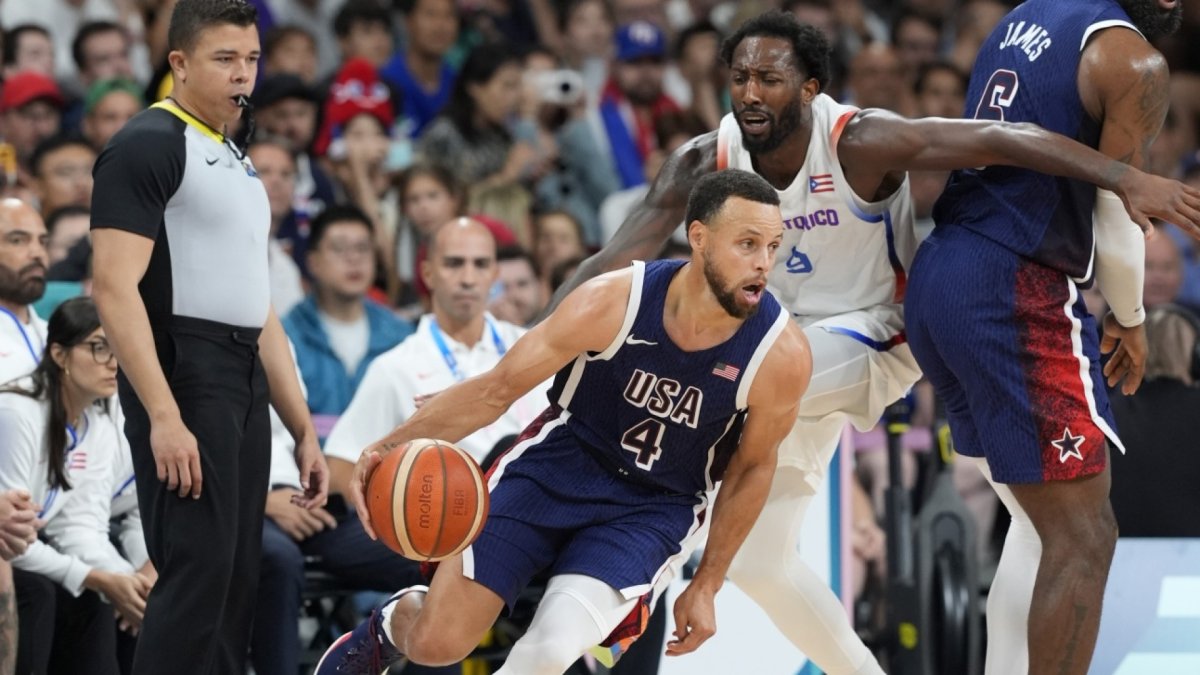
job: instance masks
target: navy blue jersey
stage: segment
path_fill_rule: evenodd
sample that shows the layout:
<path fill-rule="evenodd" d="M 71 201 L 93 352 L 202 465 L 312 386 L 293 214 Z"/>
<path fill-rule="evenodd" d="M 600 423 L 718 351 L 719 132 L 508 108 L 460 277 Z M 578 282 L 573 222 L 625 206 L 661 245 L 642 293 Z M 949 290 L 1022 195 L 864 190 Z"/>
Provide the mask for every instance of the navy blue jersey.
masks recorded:
<path fill-rule="evenodd" d="M 964 117 L 1033 123 L 1094 148 L 1098 146 L 1101 125 L 1086 113 L 1078 91 L 1077 72 L 1083 47 L 1097 30 L 1118 25 L 1134 29 L 1126 12 L 1113 0 L 1028 0 L 1005 17 L 980 48 L 971 76 Z M 954 171 L 932 214 L 939 226 L 962 226 L 990 239 L 1013 252 L 1078 279 L 1088 276 L 1093 246 L 1092 215 L 1096 189 L 1094 185 L 1017 168 L 1000 166 Z"/>
<path fill-rule="evenodd" d="M 632 480 L 674 493 L 694 494 L 711 489 L 722 474 L 738 444 L 750 386 L 771 345 L 789 320 L 773 296 L 764 292 L 758 311 L 726 342 L 705 350 L 685 352 L 672 342 L 663 325 L 664 304 L 669 284 L 684 262 L 673 260 L 634 264 L 634 277 L 624 323 L 614 341 L 603 352 L 582 355 L 558 373 L 549 395 L 551 402 L 568 412 L 567 427 L 603 463 Z"/>

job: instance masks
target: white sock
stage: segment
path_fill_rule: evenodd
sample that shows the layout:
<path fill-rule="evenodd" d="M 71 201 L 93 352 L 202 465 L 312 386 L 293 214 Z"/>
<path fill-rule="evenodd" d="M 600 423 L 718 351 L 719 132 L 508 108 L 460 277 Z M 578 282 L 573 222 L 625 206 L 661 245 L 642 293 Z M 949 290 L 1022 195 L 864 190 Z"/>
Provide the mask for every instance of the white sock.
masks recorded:
<path fill-rule="evenodd" d="M 961 457 L 977 465 L 996 492 L 1012 518 L 1005 540 L 996 574 L 989 592 L 987 606 L 987 629 L 988 633 L 985 675 L 1006 675 L 1028 672 L 1029 663 L 1028 642 L 1028 621 L 1042 549 L 1040 539 L 1033 524 L 1008 487 L 994 481 L 984 458 Z"/>
<path fill-rule="evenodd" d="M 387 600 L 380 610 L 380 619 L 386 639 L 394 646 L 398 645 L 393 635 L 391 618 L 398 604 L 398 600 L 408 594 L 413 592 L 428 593 L 428 586 L 422 585 L 416 585 L 401 590 L 397 592 Z"/>
<path fill-rule="evenodd" d="M 799 530 L 812 495 L 803 472 L 793 468 L 779 466 L 765 507 L 730 568 L 728 577 L 763 609 L 782 633 L 828 675 L 884 675 L 882 670 L 853 628 L 843 606 L 828 585 L 800 559 L 797 550 Z"/>

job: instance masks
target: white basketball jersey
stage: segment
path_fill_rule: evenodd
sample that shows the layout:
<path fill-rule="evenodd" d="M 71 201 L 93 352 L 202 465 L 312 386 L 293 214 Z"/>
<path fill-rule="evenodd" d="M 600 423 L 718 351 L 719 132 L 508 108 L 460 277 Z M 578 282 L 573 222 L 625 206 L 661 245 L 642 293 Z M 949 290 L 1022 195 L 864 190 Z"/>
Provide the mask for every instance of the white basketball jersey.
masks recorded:
<path fill-rule="evenodd" d="M 836 150 L 841 130 L 859 109 L 839 104 L 825 94 L 819 94 L 811 104 L 812 134 L 804 164 L 791 185 L 779 192 L 784 229 L 783 241 L 769 279 L 770 290 L 801 325 L 806 326 L 834 315 L 865 310 L 865 317 L 848 328 L 877 340 L 888 340 L 904 327 L 896 324 L 907 275 L 917 244 L 908 178 L 888 199 L 867 203 L 852 191 L 843 174 Z M 751 155 L 743 146 L 740 129 L 732 113 L 720 123 L 718 141 L 718 167 L 754 171 Z"/>

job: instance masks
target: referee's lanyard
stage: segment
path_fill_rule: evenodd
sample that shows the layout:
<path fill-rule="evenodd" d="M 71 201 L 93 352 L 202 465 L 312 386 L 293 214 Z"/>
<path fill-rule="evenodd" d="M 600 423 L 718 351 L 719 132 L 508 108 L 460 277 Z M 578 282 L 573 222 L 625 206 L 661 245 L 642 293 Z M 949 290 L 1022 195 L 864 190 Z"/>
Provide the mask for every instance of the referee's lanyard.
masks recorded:
<path fill-rule="evenodd" d="M 35 349 L 29 335 L 26 331 L 24 325 L 16 315 L 6 308 L 0 306 L 0 313 L 8 316 L 16 326 L 24 341 L 35 367 L 40 363 L 40 355 L 39 351 Z"/>
<path fill-rule="evenodd" d="M 63 460 L 66 464 L 70 455 L 75 449 L 86 437 L 90 429 L 90 422 L 85 411 L 83 414 L 83 431 L 82 435 L 78 435 L 74 426 L 67 424 L 65 428 L 67 433 L 70 438 L 70 443 L 63 453 Z M 55 487 L 48 492 L 43 508 L 38 515 L 38 519 L 42 519 L 51 507 L 59 493 L 59 488 Z"/>
<path fill-rule="evenodd" d="M 431 317 L 430 322 L 430 331 L 433 339 L 454 379 L 458 382 L 464 381 L 465 377 L 459 369 L 457 359 L 449 348 L 435 319 Z M 504 356 L 506 348 L 493 322 L 489 319 L 485 318 L 486 323 L 492 337 L 498 356 Z"/>

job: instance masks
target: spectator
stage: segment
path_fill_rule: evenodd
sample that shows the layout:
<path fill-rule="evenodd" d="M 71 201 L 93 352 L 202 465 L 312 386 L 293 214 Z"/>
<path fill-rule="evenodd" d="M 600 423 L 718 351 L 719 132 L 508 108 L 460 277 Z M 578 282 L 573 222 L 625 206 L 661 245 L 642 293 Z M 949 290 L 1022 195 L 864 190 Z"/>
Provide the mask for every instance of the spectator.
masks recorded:
<path fill-rule="evenodd" d="M 45 222 L 48 235 L 47 249 L 48 259 L 48 266 L 52 266 L 67 258 L 70 250 L 81 240 L 87 237 L 90 226 L 90 211 L 88 206 L 80 205 L 67 205 L 54 210 L 47 215 Z"/>
<path fill-rule="evenodd" d="M 49 32 L 43 26 L 34 24 L 20 24 L 4 32 L 3 49 L 3 73 L 6 80 L 14 74 L 30 70 L 51 78 L 55 77 L 54 62 L 54 46 Z"/>
<path fill-rule="evenodd" d="M 81 129 L 83 135 L 95 151 L 100 152 L 108 142 L 130 119 L 145 107 L 141 89 L 134 81 L 126 79 L 106 79 L 94 82 L 88 90 L 83 103 L 83 119 Z"/>
<path fill-rule="evenodd" d="M 97 81 L 118 79 L 133 80 L 135 76 L 130 57 L 131 43 L 127 31 L 118 24 L 108 21 L 92 21 L 81 25 L 71 44 L 73 61 L 78 70 L 78 81 L 85 93 Z"/>
<path fill-rule="evenodd" d="M 353 207 L 335 205 L 327 208 L 313 221 L 308 255 L 312 286 L 311 294 L 290 312 L 284 320 L 284 327 L 295 348 L 297 364 L 308 392 L 308 403 L 319 438 L 323 440 L 351 400 L 371 362 L 410 334 L 412 328 L 387 310 L 365 298 L 373 277 L 373 222 L 361 211 Z"/>
<path fill-rule="evenodd" d="M 36 0 L 25 2 L 0 2 L 0 20 L 6 27 L 30 22 L 43 27 L 49 32 L 54 48 L 54 72 L 51 76 L 63 81 L 73 81 L 76 75 L 72 51 L 73 38 L 84 24 L 96 21 L 117 21 L 124 25 L 131 35 L 139 36 L 145 33 L 141 12 L 135 9 L 137 2 L 132 5 L 112 0 Z M 141 79 L 149 76 L 149 58 L 147 49 L 140 39 L 134 42 L 131 57 L 135 72 Z M 158 10 L 157 15 L 170 14 L 170 4 Z M 155 36 L 147 33 L 146 38 L 152 41 Z M 119 11 L 118 7 L 128 7 L 127 11 Z"/>
<path fill-rule="evenodd" d="M 296 165 L 290 144 L 287 140 L 276 137 L 258 137 L 249 148 L 248 154 L 253 165 L 266 190 L 271 214 L 270 236 L 268 240 L 268 263 L 270 279 L 272 306 L 278 316 L 285 316 L 303 299 L 304 295 L 300 269 L 276 235 L 285 223 L 296 218 L 293 205 L 296 177 Z"/>
<path fill-rule="evenodd" d="M 354 59 L 366 59 L 375 70 L 383 67 L 391 57 L 394 50 L 391 15 L 379 0 L 346 0 L 333 19 L 333 27 L 343 65 Z"/>
<path fill-rule="evenodd" d="M 495 288 L 490 294 L 488 309 L 496 318 L 519 326 L 530 327 L 546 305 L 545 287 L 540 280 L 536 263 L 530 252 L 519 246 L 506 246 L 499 249 L 497 253 L 498 279 L 498 292 Z"/>
<path fill-rule="evenodd" d="M 614 21 L 617 26 L 626 26 L 638 22 L 646 22 L 657 28 L 665 36 L 670 27 L 670 23 L 667 16 L 666 2 L 662 0 L 613 0 L 611 4 Z"/>
<path fill-rule="evenodd" d="M 1192 309 L 1200 315 L 1200 243 L 1188 236 L 1179 227 L 1165 227 L 1165 233 L 1173 237 L 1183 253 L 1184 259 L 1184 282 L 1177 301 Z M 1200 190 L 1200 161 L 1190 162 L 1184 173 L 1184 182 Z"/>
<path fill-rule="evenodd" d="M 93 185 L 92 170 L 98 153 L 81 137 L 59 136 L 44 140 L 38 144 L 33 153 L 30 162 L 40 209 L 44 217 L 56 210 L 66 206 L 90 206 Z"/>
<path fill-rule="evenodd" d="M 574 71 L 557 68 L 557 61 L 549 50 L 535 48 L 525 55 L 524 91 L 521 114 L 536 130 L 536 145 L 542 157 L 546 158 L 546 171 L 533 186 L 537 207 L 569 211 L 583 225 L 587 242 L 599 245 L 602 241 L 597 214 L 604 199 L 619 188 L 618 178 L 612 168 L 605 162 L 594 161 L 601 154 L 586 118 L 587 105 L 582 80 Z M 523 242 L 527 246 L 532 243 L 526 235 Z"/>
<path fill-rule="evenodd" d="M 954 13 L 955 27 L 955 39 L 948 58 L 963 72 L 970 72 L 973 66 L 980 48 L 987 37 L 1009 11 L 1011 7 L 1002 0 L 968 0 Z M 934 14 L 943 18 L 948 18 L 948 12 L 940 7 Z M 945 0 L 930 0 L 936 4 L 946 5 Z"/>
<path fill-rule="evenodd" d="M 319 100 L 314 90 L 298 76 L 284 73 L 267 76 L 258 84 L 252 98 L 255 108 L 257 122 L 263 133 L 286 139 L 290 142 L 296 165 L 295 193 L 293 202 L 295 217 L 282 223 L 275 236 L 290 250 L 297 265 L 304 271 L 308 234 L 309 221 L 327 205 L 336 203 L 334 182 L 310 152 L 317 129 Z"/>
<path fill-rule="evenodd" d="M 277 26 L 294 27 L 301 30 L 315 41 L 317 61 L 317 81 L 325 78 L 336 71 L 342 60 L 339 55 L 338 42 L 334 32 L 330 30 L 339 11 L 347 0 L 314 0 L 310 2 L 296 2 L 292 0 L 266 0 Z"/>
<path fill-rule="evenodd" d="M 609 64 L 614 52 L 614 24 L 607 4 L 602 0 L 569 0 L 560 14 L 560 30 L 563 35 L 560 55 L 567 66 L 580 73 L 584 81 L 589 103 L 597 101 L 608 77 Z"/>
<path fill-rule="evenodd" d="M 59 133 L 61 126 L 61 113 L 64 99 L 58 86 L 51 78 L 35 71 L 24 71 L 7 77 L 0 92 L 0 138 L 13 146 L 20 170 L 28 173 L 30 159 L 34 149 L 40 142 Z"/>
<path fill-rule="evenodd" d="M 719 60 L 719 50 L 722 34 L 710 21 L 705 20 L 688 26 L 679 34 L 675 49 L 675 58 L 678 64 L 678 73 L 686 84 L 687 98 L 674 96 L 675 100 L 695 117 L 705 129 L 717 129 L 722 116 L 731 110 L 727 87 L 727 69 Z"/>
<path fill-rule="evenodd" d="M 911 10 L 902 10 L 892 23 L 891 44 L 899 59 L 905 77 L 910 85 L 915 84 L 918 74 L 922 68 L 938 59 L 941 44 L 941 25 L 938 20 Z"/>
<path fill-rule="evenodd" d="M 533 220 L 534 244 L 533 253 L 537 264 L 537 268 L 547 274 L 564 261 L 578 257 L 585 257 L 588 252 L 584 244 L 581 224 L 565 211 L 547 211 L 535 214 Z"/>
<path fill-rule="evenodd" d="M 425 255 L 428 241 L 440 226 L 465 213 L 465 188 L 457 179 L 452 171 L 439 164 L 422 164 L 411 165 L 400 177 L 398 188 L 403 226 L 397 237 L 397 272 L 401 289 L 397 304 L 401 307 L 411 307 L 420 300 L 427 299 L 429 294 L 420 278 L 419 267 Z"/>
<path fill-rule="evenodd" d="M 436 161 L 454 169 L 458 179 L 470 186 L 468 196 L 468 210 L 473 213 L 484 213 L 512 224 L 518 231 L 522 230 L 532 199 L 528 187 L 545 174 L 553 157 L 538 145 L 537 130 L 528 122 L 512 123 L 519 110 L 522 72 L 520 58 L 506 45 L 484 45 L 475 48 L 466 59 L 458 76 L 450 103 L 443 112 L 426 130 L 419 142 L 419 155 L 428 161 Z"/>
<path fill-rule="evenodd" d="M 45 291 L 48 256 L 46 248 L 48 237 L 43 220 L 33 208 L 18 200 L 7 198 L 0 201 L 0 386 L 32 371 L 40 360 L 46 338 L 46 324 L 31 307 L 41 297 Z"/>
<path fill-rule="evenodd" d="M 455 78 L 455 70 L 446 57 L 458 38 L 458 17 L 453 0 L 401 0 L 398 5 L 405 18 L 407 41 L 403 50 L 398 50 L 380 71 L 380 75 L 400 92 L 403 101 L 404 125 L 411 138 L 417 138 L 444 107 L 450 98 Z"/>
<path fill-rule="evenodd" d="M 915 108 L 911 91 L 904 76 L 903 65 L 894 49 L 884 43 L 872 43 L 860 50 L 850 62 L 847 81 L 853 105 L 863 108 L 879 108 L 889 110 L 905 116 L 911 116 Z"/>
<path fill-rule="evenodd" d="M 679 112 L 679 106 L 663 93 L 663 79 L 666 56 L 666 36 L 658 27 L 645 21 L 621 26 L 616 35 L 616 60 L 611 77 L 603 92 L 596 114 L 597 139 L 601 147 L 606 150 L 625 188 L 646 183 L 645 162 L 657 146 L 654 131 L 657 120 L 664 115 Z"/>
<path fill-rule="evenodd" d="M 916 112 L 919 117 L 932 117 L 961 118 L 964 114 L 965 99 L 968 77 L 949 61 L 934 61 L 921 66 L 917 74 L 913 89 L 916 100 Z"/>
<path fill-rule="evenodd" d="M 1168 305 L 1148 308 L 1145 325 L 1148 350 L 1144 381 L 1133 396 L 1112 396 L 1113 412 L 1127 447 L 1127 453 L 1112 453 L 1112 475 L 1111 502 L 1123 537 L 1200 537 L 1200 522 L 1193 515 L 1200 511 L 1200 492 L 1195 488 L 1200 477 L 1200 451 L 1196 411 L 1200 409 L 1200 320 L 1184 309 Z"/>
<path fill-rule="evenodd" d="M 1143 305 L 1148 308 L 1175 302 L 1183 284 L 1183 257 L 1176 241 L 1170 236 L 1161 234 L 1145 241 L 1145 269 Z"/>
<path fill-rule="evenodd" d="M 354 398 L 326 441 L 325 449 L 331 468 L 331 491 L 346 495 L 353 467 L 362 449 L 407 419 L 417 410 L 417 398 L 434 394 L 462 380 L 490 370 L 525 331 L 515 325 L 494 319 L 485 312 L 488 293 L 497 276 L 495 240 L 484 225 L 471 219 L 459 219 L 438 229 L 432 241 L 429 259 L 422 265 L 422 274 L 432 294 L 432 313 L 422 317 L 415 333 L 373 363 Z M 547 381 L 510 408 L 496 423 L 465 438 L 458 445 L 481 462 L 501 438 L 520 433 L 546 406 Z"/>
<path fill-rule="evenodd" d="M 318 70 L 317 41 L 311 33 L 303 28 L 295 25 L 285 25 L 272 28 L 263 38 L 263 72 L 264 80 L 275 75 L 287 74 L 298 76 L 307 86 L 313 86 L 317 82 Z M 259 87 L 263 86 L 260 80 Z"/>
<path fill-rule="evenodd" d="M 0 472 L 0 489 L 27 489 L 42 509 L 40 517 L 53 521 L 72 498 L 72 484 L 84 481 L 92 454 L 110 454 L 121 437 L 108 405 L 116 390 L 116 362 L 108 345 L 94 305 L 89 298 L 77 298 L 62 304 L 51 317 L 44 356 L 30 378 L 21 379 L 0 394 Z M 17 673 L 68 672 L 117 674 L 114 613 L 134 626 L 140 625 L 150 584 L 133 573 L 106 571 L 58 548 L 53 541 L 38 541 L 13 561 L 20 624 Z"/>

